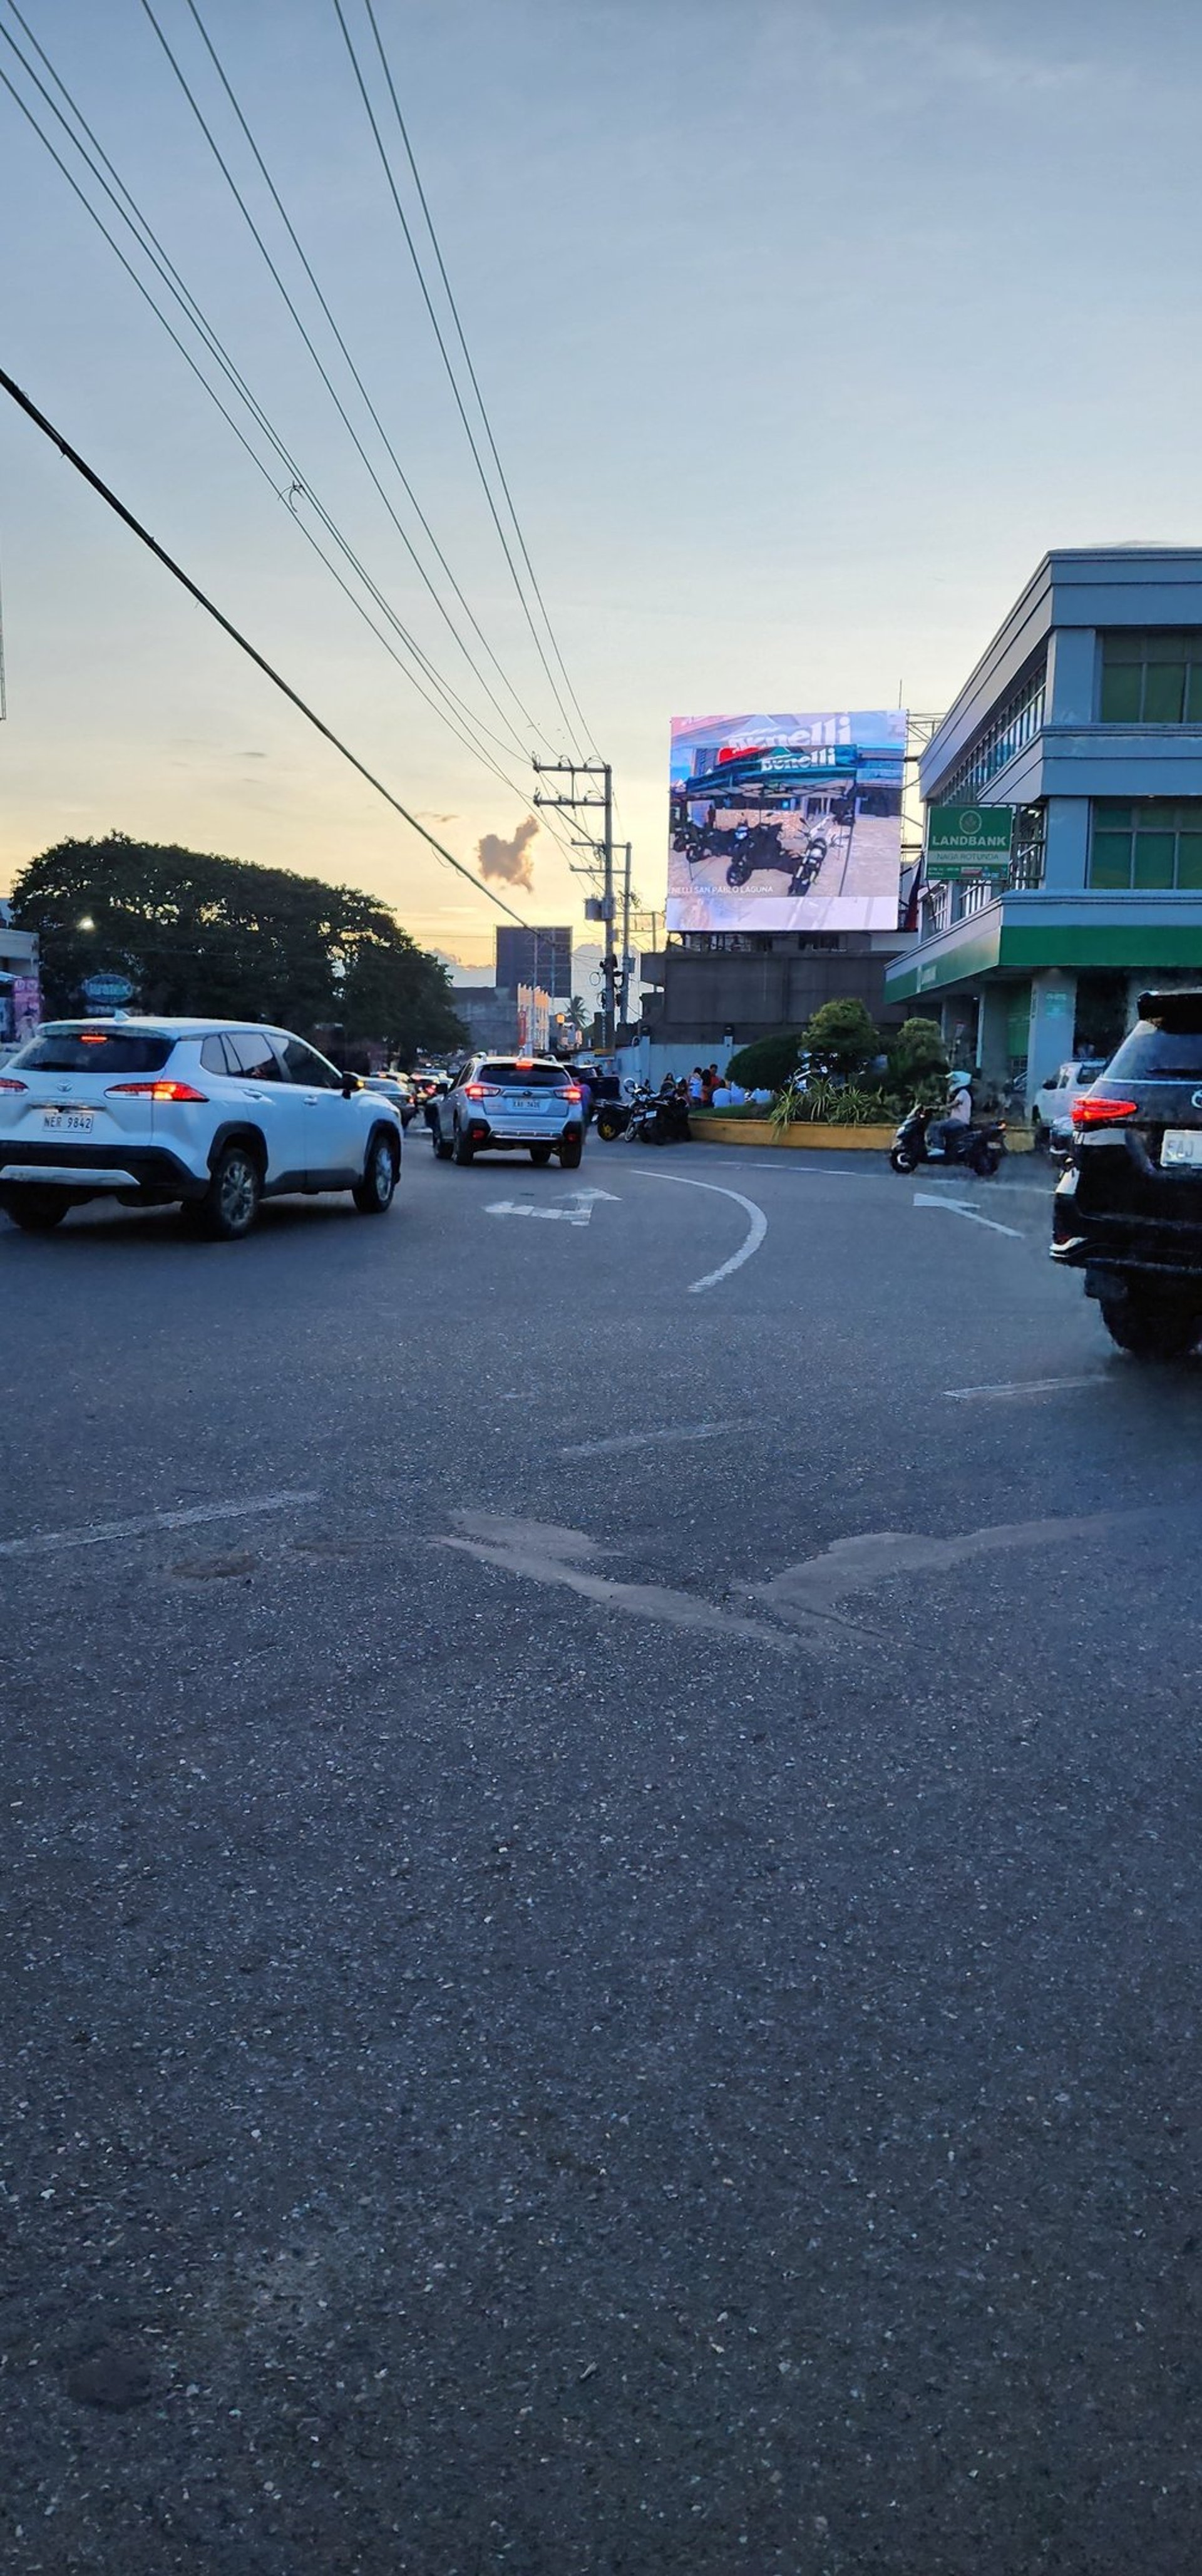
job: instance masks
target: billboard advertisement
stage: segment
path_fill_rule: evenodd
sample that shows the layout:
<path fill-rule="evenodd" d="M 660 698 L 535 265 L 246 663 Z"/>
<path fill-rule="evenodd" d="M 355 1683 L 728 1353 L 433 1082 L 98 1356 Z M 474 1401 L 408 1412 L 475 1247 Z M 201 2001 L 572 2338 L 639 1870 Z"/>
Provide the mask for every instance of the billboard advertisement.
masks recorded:
<path fill-rule="evenodd" d="M 667 928 L 676 931 L 839 931 L 895 929 L 898 921 L 902 792 L 908 716 L 899 710 L 674 719 L 672 723 Z"/>

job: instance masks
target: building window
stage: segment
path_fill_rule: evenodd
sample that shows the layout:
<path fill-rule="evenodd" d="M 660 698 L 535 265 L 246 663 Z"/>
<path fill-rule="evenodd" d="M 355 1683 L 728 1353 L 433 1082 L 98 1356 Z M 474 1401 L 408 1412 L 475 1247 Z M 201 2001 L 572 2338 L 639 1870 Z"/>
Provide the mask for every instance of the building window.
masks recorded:
<path fill-rule="evenodd" d="M 1102 659 L 1100 721 L 1110 724 L 1202 724 L 1202 629 L 1110 630 L 1101 635 Z"/>
<path fill-rule="evenodd" d="M 1093 801 L 1089 883 L 1094 890 L 1202 891 L 1202 798 L 1179 801 L 1152 799 L 1131 802 Z"/>
<path fill-rule="evenodd" d="M 992 716 L 940 786 L 936 803 L 966 804 L 977 800 L 988 781 L 1022 750 L 1043 725 L 1045 708 L 1046 656 L 1024 678 Z"/>

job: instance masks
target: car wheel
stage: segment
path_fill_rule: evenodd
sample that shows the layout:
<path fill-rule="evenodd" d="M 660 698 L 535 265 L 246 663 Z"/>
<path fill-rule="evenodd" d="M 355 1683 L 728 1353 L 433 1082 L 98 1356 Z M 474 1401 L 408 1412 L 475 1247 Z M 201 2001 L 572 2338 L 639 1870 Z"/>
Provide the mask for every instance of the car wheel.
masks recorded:
<path fill-rule="evenodd" d="M 239 1240 L 251 1231 L 258 1214 L 262 1185 L 258 1163 L 248 1145 L 235 1142 L 224 1148 L 217 1160 L 207 1192 L 197 1204 L 197 1215 L 200 1228 L 211 1240 Z"/>
<path fill-rule="evenodd" d="M 544 1166 L 549 1163 L 552 1149 L 549 1145 L 534 1145 L 529 1148 L 531 1163 L 537 1166 Z"/>
<path fill-rule="evenodd" d="M 1202 1334 L 1202 1315 L 1197 1306 L 1158 1287 L 1133 1282 L 1125 1294 L 1111 1291 L 1099 1299 L 1103 1322 L 1117 1346 L 1139 1359 L 1164 1362 L 1184 1357 L 1195 1345 Z"/>
<path fill-rule="evenodd" d="M 63 1219 L 68 1211 L 68 1202 L 57 1193 L 41 1192 L 31 1189 L 3 1196 L 0 1205 L 16 1226 L 22 1230 L 38 1233 L 52 1231 Z"/>
<path fill-rule="evenodd" d="M 578 1134 L 564 1140 L 559 1149 L 559 1158 L 561 1169 L 575 1169 L 581 1165 L 583 1138 Z"/>
<path fill-rule="evenodd" d="M 392 1202 L 398 1177 L 396 1152 L 391 1140 L 383 1134 L 378 1134 L 370 1141 L 363 1178 L 351 1193 L 358 1212 L 370 1215 L 386 1213 Z"/>
<path fill-rule="evenodd" d="M 474 1147 L 458 1120 L 456 1120 L 453 1147 L 453 1156 L 455 1163 L 463 1167 L 472 1163 L 474 1152 Z"/>
<path fill-rule="evenodd" d="M 431 1131 L 434 1154 L 438 1159 L 447 1160 L 451 1158 L 452 1150 L 451 1144 L 444 1139 L 439 1123 L 431 1123 Z"/>

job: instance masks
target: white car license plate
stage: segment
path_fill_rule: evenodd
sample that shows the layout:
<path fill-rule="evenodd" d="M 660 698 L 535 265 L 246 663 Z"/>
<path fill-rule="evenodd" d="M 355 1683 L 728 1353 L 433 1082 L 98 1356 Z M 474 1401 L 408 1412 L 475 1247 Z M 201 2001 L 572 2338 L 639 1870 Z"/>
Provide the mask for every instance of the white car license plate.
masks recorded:
<path fill-rule="evenodd" d="M 91 1109 L 73 1110 L 49 1110 L 43 1113 L 42 1122 L 43 1132 L 56 1133 L 64 1130 L 88 1134 L 92 1130 L 94 1114 Z"/>
<path fill-rule="evenodd" d="M 1165 1130 L 1160 1158 L 1162 1167 L 1202 1165 L 1202 1130 L 1170 1130 Z"/>

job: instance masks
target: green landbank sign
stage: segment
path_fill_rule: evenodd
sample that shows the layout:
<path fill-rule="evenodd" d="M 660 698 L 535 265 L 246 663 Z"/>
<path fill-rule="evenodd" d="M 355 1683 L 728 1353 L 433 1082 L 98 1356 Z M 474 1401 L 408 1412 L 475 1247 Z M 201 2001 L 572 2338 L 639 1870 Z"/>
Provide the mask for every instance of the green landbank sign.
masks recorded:
<path fill-rule="evenodd" d="M 1015 810 L 1011 805 L 962 806 L 939 805 L 928 808 L 925 845 L 927 878 L 937 883 L 1004 868 L 1010 858 Z"/>

